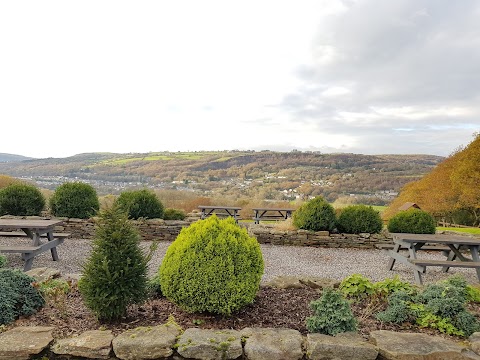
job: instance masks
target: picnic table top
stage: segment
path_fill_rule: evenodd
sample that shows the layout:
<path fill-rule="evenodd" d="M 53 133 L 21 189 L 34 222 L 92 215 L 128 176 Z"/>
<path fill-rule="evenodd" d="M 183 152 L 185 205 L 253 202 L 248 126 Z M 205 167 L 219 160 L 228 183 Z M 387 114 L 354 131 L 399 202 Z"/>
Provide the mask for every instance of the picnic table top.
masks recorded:
<path fill-rule="evenodd" d="M 421 243 L 419 242 L 428 243 L 445 244 L 468 245 L 480 245 L 480 239 L 466 236 L 459 235 L 439 234 L 419 234 L 397 233 L 392 233 L 393 239 L 412 243 Z"/>
<path fill-rule="evenodd" d="M 295 211 L 295 209 L 291 208 L 252 208 L 252 210 L 261 211 Z"/>
<path fill-rule="evenodd" d="M 46 220 L 40 219 L 0 219 L 0 228 L 15 228 L 38 229 L 44 229 L 52 227 L 59 224 L 63 223 L 63 220 L 57 219 Z"/>
<path fill-rule="evenodd" d="M 198 208 L 203 209 L 217 209 L 234 210 L 241 210 L 241 207 L 235 207 L 219 205 L 199 205 Z"/>

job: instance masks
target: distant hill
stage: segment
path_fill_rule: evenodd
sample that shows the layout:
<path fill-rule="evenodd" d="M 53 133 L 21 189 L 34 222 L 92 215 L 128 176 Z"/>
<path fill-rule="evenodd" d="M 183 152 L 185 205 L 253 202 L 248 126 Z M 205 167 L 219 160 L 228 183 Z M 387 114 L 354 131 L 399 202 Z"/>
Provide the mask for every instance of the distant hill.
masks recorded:
<path fill-rule="evenodd" d="M 17 162 L 27 160 L 29 160 L 33 158 L 23 156 L 21 155 L 10 154 L 4 153 L 0 153 L 0 163 L 7 162 Z"/>
<path fill-rule="evenodd" d="M 466 147 L 458 151 L 442 161 L 437 167 L 417 181 L 411 182 L 405 185 L 398 196 L 384 213 L 384 217 L 388 218 L 398 211 L 399 207 L 406 202 L 415 202 L 422 209 L 447 220 L 463 224 L 480 225 L 480 134 Z"/>
<path fill-rule="evenodd" d="M 295 151 L 289 152 L 255 151 L 214 151 L 210 152 L 163 152 L 139 154 L 87 153 L 64 158 L 31 159 L 19 162 L 8 162 L 0 163 L 0 173 L 36 182 L 40 187 L 54 189 L 60 184 L 66 181 L 83 181 L 91 183 L 100 194 L 118 193 L 126 188 L 141 187 L 182 190 L 196 193 L 200 196 L 228 198 L 234 202 L 243 199 L 290 200 L 307 198 L 320 195 L 331 201 L 344 197 L 347 202 L 363 197 L 368 198 L 372 205 L 384 205 L 390 201 L 406 183 L 420 178 L 431 171 L 437 164 L 443 161 L 444 157 L 429 155 L 389 155 L 329 154 Z"/>

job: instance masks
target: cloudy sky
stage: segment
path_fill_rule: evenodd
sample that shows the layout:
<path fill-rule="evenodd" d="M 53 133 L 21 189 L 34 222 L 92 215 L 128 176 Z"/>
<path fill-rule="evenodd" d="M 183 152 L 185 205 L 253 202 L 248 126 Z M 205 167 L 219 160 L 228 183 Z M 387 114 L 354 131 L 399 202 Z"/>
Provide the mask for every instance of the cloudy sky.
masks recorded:
<path fill-rule="evenodd" d="M 0 1 L 0 152 L 37 157 L 63 157 L 84 152 L 123 152 L 221 150 L 233 149 L 310 150 L 372 154 L 391 153 L 419 153 L 447 155 L 460 146 L 468 144 L 480 127 L 480 0 L 342 0 L 142 1 L 46 1 Z"/>

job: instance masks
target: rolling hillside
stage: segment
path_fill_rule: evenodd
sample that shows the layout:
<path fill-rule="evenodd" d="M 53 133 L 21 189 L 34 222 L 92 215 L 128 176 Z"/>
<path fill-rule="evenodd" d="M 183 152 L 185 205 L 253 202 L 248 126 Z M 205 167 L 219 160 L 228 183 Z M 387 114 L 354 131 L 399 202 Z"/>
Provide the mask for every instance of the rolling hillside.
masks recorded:
<path fill-rule="evenodd" d="M 323 195 L 332 201 L 341 196 L 371 196 L 384 194 L 386 198 L 394 196 L 404 184 L 420 178 L 444 159 L 442 157 L 429 155 L 371 155 L 349 154 L 326 154 L 307 152 L 287 152 L 221 151 L 217 152 L 165 152 L 141 154 L 87 153 L 64 158 L 33 159 L 20 162 L 0 163 L 0 174 L 26 178 L 37 182 L 41 187 L 52 188 L 65 181 L 74 179 L 91 182 L 102 193 L 115 193 L 126 187 L 147 186 L 158 188 L 173 188 L 198 192 L 204 194 L 218 194 L 234 196 L 238 198 L 243 196 L 270 199 L 289 199 L 301 196 Z"/>

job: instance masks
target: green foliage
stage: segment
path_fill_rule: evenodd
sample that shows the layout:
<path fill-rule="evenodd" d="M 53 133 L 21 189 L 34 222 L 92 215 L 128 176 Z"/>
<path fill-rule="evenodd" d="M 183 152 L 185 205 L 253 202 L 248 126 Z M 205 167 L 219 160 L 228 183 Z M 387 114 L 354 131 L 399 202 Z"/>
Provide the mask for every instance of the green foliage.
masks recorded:
<path fill-rule="evenodd" d="M 293 214 L 293 223 L 296 228 L 314 231 L 332 231 L 335 227 L 336 219 L 334 207 L 321 197 L 317 197 L 301 205 Z"/>
<path fill-rule="evenodd" d="M 0 269 L 5 267 L 7 263 L 7 258 L 3 255 L 0 254 Z"/>
<path fill-rule="evenodd" d="M 70 286 L 69 282 L 63 279 L 49 279 L 38 284 L 38 289 L 43 296 L 48 299 L 55 299 L 61 296 L 70 292 Z"/>
<path fill-rule="evenodd" d="M 44 301 L 38 290 L 32 285 L 34 279 L 19 270 L 9 269 L 0 269 L 0 325 L 8 324 L 12 322 L 19 316 L 28 316 L 33 314 L 44 305 Z"/>
<path fill-rule="evenodd" d="M 38 188 L 30 184 L 14 183 L 0 190 L 0 216 L 7 214 L 17 216 L 35 216 L 40 215 L 46 203 L 45 198 Z"/>
<path fill-rule="evenodd" d="M 349 297 L 362 297 L 374 294 L 375 290 L 374 285 L 369 279 L 364 276 L 360 274 L 353 274 L 343 279 L 339 287 L 344 296 Z"/>
<path fill-rule="evenodd" d="M 480 290 L 478 286 L 467 285 L 466 287 L 467 293 L 467 301 L 471 302 L 480 303 Z"/>
<path fill-rule="evenodd" d="M 400 280 L 399 276 L 395 274 L 394 278 L 387 278 L 382 281 L 374 283 L 374 289 L 376 294 L 383 296 L 388 296 L 393 293 L 400 291 L 403 291 L 409 294 L 414 294 L 416 290 L 411 284 L 405 281 Z"/>
<path fill-rule="evenodd" d="M 433 328 L 449 335 L 465 336 L 469 336 L 480 329 L 480 322 L 471 314 L 466 309 L 465 305 L 471 298 L 470 292 L 472 291 L 464 278 L 459 275 L 449 277 L 446 281 L 443 281 L 429 285 L 421 292 L 415 295 L 404 291 L 399 291 L 392 294 L 389 298 L 389 306 L 385 311 L 377 314 L 377 318 L 382 321 L 399 323 L 405 321 L 414 319 L 419 326 Z"/>
<path fill-rule="evenodd" d="M 357 327 L 357 322 L 352 312 L 349 304 L 344 298 L 340 292 L 336 290 L 327 288 L 319 299 L 311 302 L 310 305 L 314 312 L 313 316 L 307 318 L 306 325 L 309 332 L 314 333 L 320 333 L 328 335 L 335 335 L 343 332 L 356 331 Z"/>
<path fill-rule="evenodd" d="M 164 220 L 184 220 L 186 217 L 186 215 L 184 211 L 178 209 L 168 208 L 166 208 L 163 217 Z"/>
<path fill-rule="evenodd" d="M 368 233 L 379 233 L 383 227 L 383 223 L 379 212 L 375 210 L 370 206 L 360 205 L 353 205 L 342 208 L 339 217 L 338 215 L 337 226 L 339 231 L 342 232 L 351 234 Z"/>
<path fill-rule="evenodd" d="M 93 244 L 92 251 L 83 268 L 83 275 L 78 284 L 86 305 L 102 320 L 111 320 L 118 319 L 125 315 L 127 307 L 131 304 L 140 302 L 146 297 L 147 265 L 148 257 L 144 255 L 139 246 L 139 237 L 138 233 L 123 211 L 114 205 L 113 207 L 100 212 L 96 225 L 96 234 Z"/>
<path fill-rule="evenodd" d="M 388 223 L 387 227 L 389 232 L 394 233 L 402 233 L 425 234 L 434 234 L 436 229 L 436 224 L 435 220 L 432 215 L 424 211 L 417 209 L 412 209 L 400 212 L 391 218 Z"/>
<path fill-rule="evenodd" d="M 252 303 L 258 290 L 264 267 L 263 259 L 259 244 L 255 238 L 249 236 L 246 230 L 237 225 L 232 217 L 220 220 L 214 215 L 204 220 L 198 221 L 186 228 L 182 229 L 175 241 L 169 246 L 159 271 L 162 292 L 168 298 L 189 312 L 209 312 L 225 315 L 229 315 L 246 305 Z"/>
<path fill-rule="evenodd" d="M 92 217 L 99 209 L 99 200 L 95 189 L 91 185 L 79 182 L 69 182 L 61 185 L 56 189 L 50 200 L 50 207 L 53 215 L 63 217 L 86 219 Z"/>
<path fill-rule="evenodd" d="M 377 314 L 376 318 L 382 322 L 401 323 L 412 319 L 414 314 L 410 306 L 412 299 L 411 294 L 404 290 L 400 290 L 392 293 L 388 298 L 388 306 L 386 310 Z"/>
<path fill-rule="evenodd" d="M 157 273 L 155 276 L 147 280 L 146 287 L 147 294 L 149 297 L 158 298 L 163 296 L 162 290 L 161 287 L 159 274 Z"/>
<path fill-rule="evenodd" d="M 145 189 L 140 190 L 123 191 L 115 202 L 122 210 L 126 212 L 131 219 L 136 219 L 143 218 L 148 219 L 159 218 L 163 218 L 164 212 L 164 206 L 154 193 Z"/>

